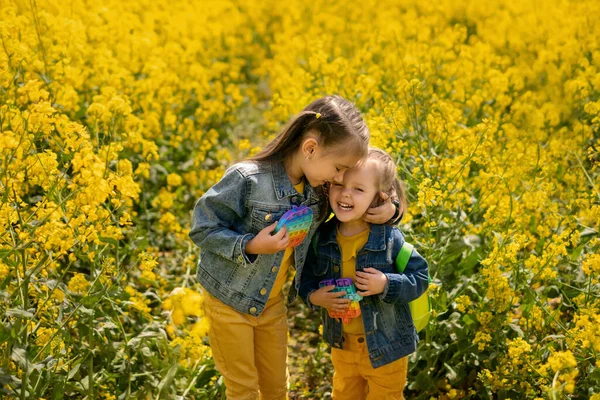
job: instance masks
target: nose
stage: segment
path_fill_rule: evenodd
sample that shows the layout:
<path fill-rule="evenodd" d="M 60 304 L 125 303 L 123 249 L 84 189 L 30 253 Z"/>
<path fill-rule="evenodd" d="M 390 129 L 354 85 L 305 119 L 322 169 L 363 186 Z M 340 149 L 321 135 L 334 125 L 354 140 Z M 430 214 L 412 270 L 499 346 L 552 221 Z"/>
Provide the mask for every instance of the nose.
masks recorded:
<path fill-rule="evenodd" d="M 342 170 L 335 175 L 334 174 L 333 181 L 337 183 L 341 183 L 343 180 L 345 170 Z"/>

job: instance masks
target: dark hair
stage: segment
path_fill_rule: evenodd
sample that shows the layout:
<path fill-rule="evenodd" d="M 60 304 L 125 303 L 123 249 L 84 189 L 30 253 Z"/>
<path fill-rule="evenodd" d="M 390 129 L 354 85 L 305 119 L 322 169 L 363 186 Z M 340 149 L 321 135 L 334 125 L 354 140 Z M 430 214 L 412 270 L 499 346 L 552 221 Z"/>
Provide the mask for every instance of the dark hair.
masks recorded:
<path fill-rule="evenodd" d="M 400 204 L 400 212 L 401 214 L 405 212 L 407 207 L 407 198 L 405 189 L 403 184 L 399 179 L 397 175 L 397 165 L 391 156 L 383 150 L 373 147 L 369 147 L 368 154 L 360 163 L 363 165 L 369 162 L 372 162 L 376 164 L 379 170 L 377 175 L 379 178 L 376 183 L 378 190 L 387 194 L 393 199 L 397 199 Z M 381 205 L 381 200 L 378 192 L 375 197 L 373 206 Z"/>
<path fill-rule="evenodd" d="M 290 157 L 300 146 L 307 132 L 314 131 L 318 136 L 319 144 L 325 148 L 331 146 L 347 142 L 361 156 L 365 156 L 370 134 L 369 129 L 362 118 L 360 112 L 353 103 L 337 95 L 329 95 L 316 100 L 309 104 L 305 109 L 290 120 L 278 135 L 261 151 L 249 160 L 279 162 Z"/>

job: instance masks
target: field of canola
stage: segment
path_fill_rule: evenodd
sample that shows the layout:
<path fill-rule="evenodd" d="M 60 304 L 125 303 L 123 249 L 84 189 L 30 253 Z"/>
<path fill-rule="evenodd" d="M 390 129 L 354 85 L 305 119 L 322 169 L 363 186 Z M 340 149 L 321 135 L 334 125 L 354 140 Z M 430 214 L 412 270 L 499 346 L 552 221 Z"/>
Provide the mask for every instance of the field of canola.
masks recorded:
<path fill-rule="evenodd" d="M 187 237 L 194 201 L 219 179 L 227 166 L 256 152 L 294 114 L 320 95 L 337 93 L 357 103 L 372 132 L 371 144 L 387 150 L 397 159 L 399 172 L 408 187 L 410 208 L 400 227 L 431 264 L 435 316 L 411 359 L 407 397 L 417 399 L 600 399 L 600 2 L 593 0 L 456 1 L 370 0 L 355 2 L 277 0 L 221 2 L 0 0 L 0 367 L 0 397 L 57 399 L 218 398 L 223 389 L 204 339 L 207 329 L 194 276 L 198 251 Z M 311 370 L 291 375 L 295 398 L 320 398 L 322 390 L 305 377 L 320 372 L 317 358 Z M 312 351 L 292 357 L 315 357 Z"/>

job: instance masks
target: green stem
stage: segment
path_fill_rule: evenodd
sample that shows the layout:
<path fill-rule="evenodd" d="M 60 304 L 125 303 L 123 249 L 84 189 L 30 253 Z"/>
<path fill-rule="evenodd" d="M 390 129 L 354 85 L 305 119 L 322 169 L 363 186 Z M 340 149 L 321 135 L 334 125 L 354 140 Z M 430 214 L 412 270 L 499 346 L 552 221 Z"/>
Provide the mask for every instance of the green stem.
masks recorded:
<path fill-rule="evenodd" d="M 89 392 L 88 399 L 93 400 L 94 398 L 94 365 L 93 361 L 94 357 L 93 348 L 93 337 L 94 315 L 93 309 L 89 319 L 90 322 L 88 338 L 88 344 L 90 348 L 90 351 L 88 365 L 89 372 L 88 379 L 88 388 Z"/>
<path fill-rule="evenodd" d="M 28 289 L 27 266 L 27 261 L 26 252 L 22 250 L 22 260 L 23 274 L 24 284 L 22 289 L 23 301 L 23 311 L 27 311 L 29 307 L 28 306 L 29 299 L 28 298 Z M 23 369 L 22 382 L 20 395 L 22 400 L 27 399 L 28 373 L 28 358 L 26 355 L 25 360 L 25 365 Z M 26 352 L 28 345 L 28 335 L 27 322 L 23 321 L 25 328 L 22 333 L 22 341 L 23 347 Z"/>

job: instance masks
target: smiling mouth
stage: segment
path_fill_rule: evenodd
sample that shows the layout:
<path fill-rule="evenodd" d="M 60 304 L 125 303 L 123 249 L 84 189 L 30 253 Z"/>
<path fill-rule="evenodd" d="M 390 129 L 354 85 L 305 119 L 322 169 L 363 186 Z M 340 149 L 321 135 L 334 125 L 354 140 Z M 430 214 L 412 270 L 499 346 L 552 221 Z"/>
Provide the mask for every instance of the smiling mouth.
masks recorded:
<path fill-rule="evenodd" d="M 338 202 L 338 207 L 343 210 L 345 211 L 349 211 L 353 209 L 353 206 L 349 204 L 340 202 Z"/>

